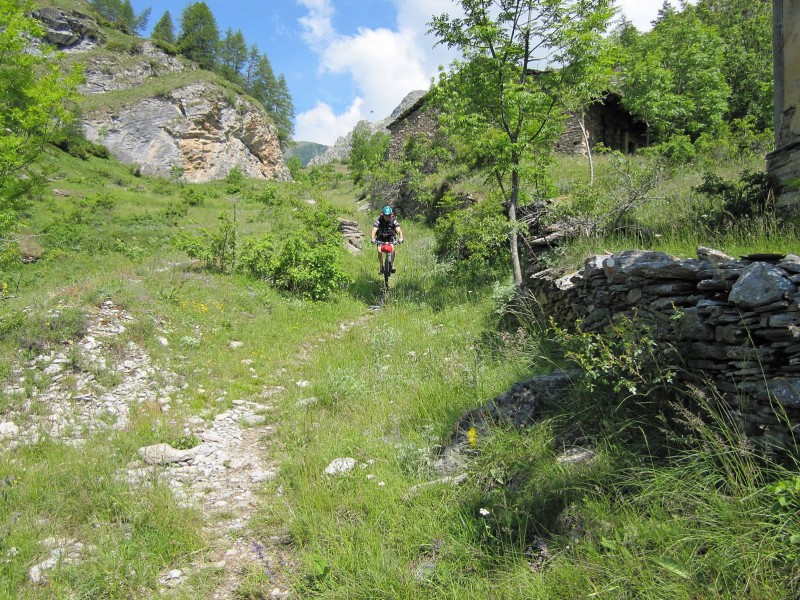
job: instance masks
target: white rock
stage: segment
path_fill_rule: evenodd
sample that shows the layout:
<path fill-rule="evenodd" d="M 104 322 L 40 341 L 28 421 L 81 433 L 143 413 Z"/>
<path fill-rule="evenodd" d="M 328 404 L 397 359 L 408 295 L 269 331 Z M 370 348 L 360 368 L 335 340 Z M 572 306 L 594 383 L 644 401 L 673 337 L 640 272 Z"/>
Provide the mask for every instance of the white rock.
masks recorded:
<path fill-rule="evenodd" d="M 324 472 L 330 475 L 347 473 L 355 467 L 357 461 L 353 458 L 348 457 L 346 458 L 336 458 L 327 466 Z"/>
<path fill-rule="evenodd" d="M 305 380 L 301 380 L 296 382 L 296 386 L 300 388 L 306 388 L 311 386 L 310 382 Z"/>
<path fill-rule="evenodd" d="M 266 417 L 262 415 L 251 414 L 243 416 L 242 420 L 245 425 L 250 426 L 256 426 L 264 424 L 266 421 Z"/>
<path fill-rule="evenodd" d="M 0 424 L 0 439 L 7 438 L 11 438 L 16 437 L 19 433 L 19 427 L 12 422 L 4 422 Z"/>
<path fill-rule="evenodd" d="M 179 462 L 186 462 L 196 457 L 197 449 L 179 450 L 174 448 L 168 444 L 163 443 L 141 448 L 137 451 L 146 464 L 159 464 L 164 465 Z"/>
<path fill-rule="evenodd" d="M 165 337 L 158 337 L 158 340 L 161 345 L 165 347 L 167 347 L 169 344 L 168 339 Z"/>
<path fill-rule="evenodd" d="M 255 470 L 250 473 L 250 476 L 253 483 L 260 483 L 267 482 L 273 480 L 277 476 L 277 472 L 273 470 L 264 471 L 260 470 Z"/>
<path fill-rule="evenodd" d="M 229 344 L 232 349 L 236 349 L 240 348 L 244 346 L 244 343 L 240 341 L 230 341 Z"/>
<path fill-rule="evenodd" d="M 313 405 L 319 402 L 316 397 L 311 397 L 304 399 L 299 400 L 294 404 L 298 408 L 305 408 Z"/>

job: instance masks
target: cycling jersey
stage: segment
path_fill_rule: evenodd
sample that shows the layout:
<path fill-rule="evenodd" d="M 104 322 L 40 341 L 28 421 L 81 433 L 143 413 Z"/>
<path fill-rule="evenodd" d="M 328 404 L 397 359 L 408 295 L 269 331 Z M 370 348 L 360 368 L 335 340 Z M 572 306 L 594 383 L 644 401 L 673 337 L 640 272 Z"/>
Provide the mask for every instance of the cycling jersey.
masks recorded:
<path fill-rule="evenodd" d="M 374 223 L 374 227 L 378 229 L 376 239 L 383 241 L 387 241 L 394 240 L 396 236 L 396 232 L 399 226 L 398 220 L 393 217 L 388 220 L 386 220 L 379 216 Z"/>

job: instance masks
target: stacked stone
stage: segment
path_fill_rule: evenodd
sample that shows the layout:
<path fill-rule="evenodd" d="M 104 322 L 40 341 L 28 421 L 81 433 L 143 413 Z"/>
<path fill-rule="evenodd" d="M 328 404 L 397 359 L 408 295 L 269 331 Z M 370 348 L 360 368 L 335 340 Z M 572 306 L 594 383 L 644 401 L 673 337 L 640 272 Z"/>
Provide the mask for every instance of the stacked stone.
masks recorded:
<path fill-rule="evenodd" d="M 566 327 L 580 320 L 582 331 L 600 331 L 619 315 L 626 315 L 635 321 L 653 325 L 653 335 L 677 348 L 684 362 L 681 366 L 691 378 L 710 382 L 726 400 L 747 434 L 770 444 L 795 445 L 794 433 L 800 429 L 800 257 L 793 255 L 755 255 L 737 260 L 712 250 L 700 248 L 697 259 L 680 260 L 662 253 L 643 251 L 630 251 L 589 258 L 581 271 L 557 279 L 550 270 L 531 275 L 528 286 L 545 314 Z"/>
<path fill-rule="evenodd" d="M 347 250 L 354 254 L 358 254 L 362 248 L 364 237 L 357 222 L 352 221 L 340 218 L 338 228 L 345 239 L 345 243 Z"/>

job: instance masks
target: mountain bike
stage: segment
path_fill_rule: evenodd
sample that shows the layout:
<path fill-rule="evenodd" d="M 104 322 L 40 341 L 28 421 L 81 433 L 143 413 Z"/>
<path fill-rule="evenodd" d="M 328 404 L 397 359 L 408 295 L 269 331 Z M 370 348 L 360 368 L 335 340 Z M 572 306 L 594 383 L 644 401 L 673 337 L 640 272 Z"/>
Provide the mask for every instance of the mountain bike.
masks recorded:
<path fill-rule="evenodd" d="M 389 242 L 383 241 L 376 241 L 376 243 L 382 256 L 380 261 L 381 267 L 381 272 L 384 277 L 385 288 L 389 288 L 389 280 L 394 268 L 394 255 L 395 247 L 403 242 L 393 240 Z"/>

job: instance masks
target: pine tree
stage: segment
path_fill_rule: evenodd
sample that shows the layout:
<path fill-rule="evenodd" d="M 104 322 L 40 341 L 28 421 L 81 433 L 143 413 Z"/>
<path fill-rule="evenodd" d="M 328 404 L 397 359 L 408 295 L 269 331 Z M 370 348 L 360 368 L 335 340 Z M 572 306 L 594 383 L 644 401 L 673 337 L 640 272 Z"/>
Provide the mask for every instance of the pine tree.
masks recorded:
<path fill-rule="evenodd" d="M 198 63 L 201 68 L 209 70 L 213 69 L 216 62 L 216 54 L 219 41 L 219 32 L 216 21 L 209 7 L 203 2 L 197 2 L 187 6 L 184 10 L 181 19 L 181 32 L 178 39 L 178 45 L 181 52 L 190 59 Z"/>
<path fill-rule="evenodd" d="M 271 115 L 278 129 L 278 135 L 282 145 L 290 141 L 294 133 L 294 127 L 293 123 L 295 108 L 284 75 L 281 74 L 276 81 L 273 102 L 273 111 Z"/>
<path fill-rule="evenodd" d="M 173 21 L 169 11 L 165 11 L 160 20 L 156 24 L 151 35 L 151 39 L 171 44 L 175 44 L 175 35 Z"/>
<path fill-rule="evenodd" d="M 226 32 L 225 38 L 221 41 L 217 55 L 217 67 L 220 74 L 228 80 L 237 83 L 242 83 L 243 79 L 243 71 L 248 59 L 248 51 L 246 41 L 240 29 L 234 33 L 230 27 Z"/>

